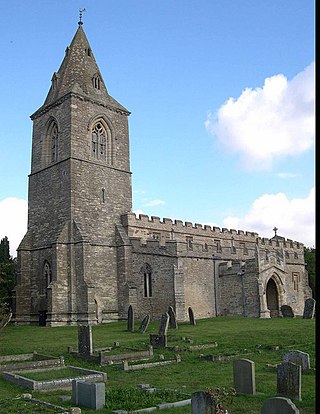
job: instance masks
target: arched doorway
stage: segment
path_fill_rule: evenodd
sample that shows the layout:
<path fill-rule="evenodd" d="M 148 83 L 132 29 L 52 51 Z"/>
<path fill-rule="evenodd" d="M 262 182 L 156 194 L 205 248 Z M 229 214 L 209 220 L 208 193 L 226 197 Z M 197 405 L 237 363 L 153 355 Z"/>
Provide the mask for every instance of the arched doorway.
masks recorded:
<path fill-rule="evenodd" d="M 278 291 L 277 286 L 275 282 L 272 278 L 270 278 L 267 284 L 266 290 L 267 306 L 270 312 L 270 317 L 278 317 L 279 315 L 279 308 Z"/>

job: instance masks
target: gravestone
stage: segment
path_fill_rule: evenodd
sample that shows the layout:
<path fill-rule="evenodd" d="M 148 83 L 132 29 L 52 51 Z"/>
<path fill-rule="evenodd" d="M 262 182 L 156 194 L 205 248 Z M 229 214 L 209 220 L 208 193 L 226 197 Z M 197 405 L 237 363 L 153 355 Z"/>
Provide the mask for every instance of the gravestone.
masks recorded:
<path fill-rule="evenodd" d="M 287 305 L 282 305 L 280 309 L 281 309 L 282 316 L 285 318 L 294 318 L 294 314 L 292 309 L 291 306 Z"/>
<path fill-rule="evenodd" d="M 160 322 L 158 334 L 159 336 L 162 335 L 167 335 L 167 333 L 169 322 L 169 314 L 167 313 L 163 313 L 161 317 Z"/>
<path fill-rule="evenodd" d="M 167 337 L 166 335 L 150 334 L 150 344 L 152 347 L 157 349 L 162 348 L 166 348 L 167 346 Z"/>
<path fill-rule="evenodd" d="M 140 334 L 141 333 L 145 333 L 148 327 L 150 320 L 150 316 L 148 313 L 143 319 L 141 322 L 139 329 Z"/>
<path fill-rule="evenodd" d="M 0 323 L 0 329 L 3 329 L 10 321 L 12 317 L 12 312 L 10 312 L 10 313 L 4 316 Z"/>
<path fill-rule="evenodd" d="M 127 326 L 127 330 L 130 332 L 134 332 L 134 311 L 132 305 L 129 305 L 128 312 Z"/>
<path fill-rule="evenodd" d="M 169 327 L 173 329 L 177 329 L 178 325 L 177 326 L 176 316 L 172 306 L 169 306 L 168 312 L 169 316 Z"/>
<path fill-rule="evenodd" d="M 261 414 L 299 414 L 299 410 L 297 408 L 292 402 L 290 399 L 282 397 L 273 397 L 264 401 L 261 412 Z"/>
<path fill-rule="evenodd" d="M 315 311 L 315 307 L 316 301 L 312 298 L 308 298 L 305 302 L 303 314 L 303 318 L 306 319 L 310 319 L 314 318 Z"/>
<path fill-rule="evenodd" d="M 216 406 L 216 402 L 212 396 L 206 392 L 202 391 L 194 392 L 191 396 L 191 410 L 192 414 L 215 414 L 216 410 L 215 408 Z"/>
<path fill-rule="evenodd" d="M 188 311 L 189 319 L 191 325 L 196 325 L 196 321 L 195 320 L 193 311 L 191 307 L 188 307 Z"/>
<path fill-rule="evenodd" d="M 234 387 L 237 393 L 242 394 L 254 395 L 256 393 L 255 374 L 255 365 L 253 361 L 246 359 L 240 359 L 238 360 L 234 360 L 233 365 L 233 375 Z"/>
<path fill-rule="evenodd" d="M 298 350 L 292 350 L 283 355 L 282 360 L 282 362 L 290 362 L 301 366 L 302 370 L 309 370 L 310 368 L 310 358 L 309 354 Z"/>
<path fill-rule="evenodd" d="M 90 325 L 79 325 L 78 328 L 78 353 L 82 355 L 91 355 L 93 351 L 92 338 L 92 326 Z"/>
<path fill-rule="evenodd" d="M 164 313 L 161 317 L 160 322 L 158 333 L 157 335 L 151 334 L 150 335 L 150 345 L 154 348 L 165 348 L 167 345 L 167 333 L 169 322 L 169 315 L 168 313 Z"/>
<path fill-rule="evenodd" d="M 301 400 L 301 366 L 290 362 L 284 362 L 279 364 L 277 370 L 277 394 L 284 397 L 294 399 Z"/>
<path fill-rule="evenodd" d="M 72 403 L 92 409 L 97 410 L 103 409 L 105 405 L 105 385 L 103 382 L 97 383 L 91 383 L 83 381 L 73 380 L 72 383 Z"/>

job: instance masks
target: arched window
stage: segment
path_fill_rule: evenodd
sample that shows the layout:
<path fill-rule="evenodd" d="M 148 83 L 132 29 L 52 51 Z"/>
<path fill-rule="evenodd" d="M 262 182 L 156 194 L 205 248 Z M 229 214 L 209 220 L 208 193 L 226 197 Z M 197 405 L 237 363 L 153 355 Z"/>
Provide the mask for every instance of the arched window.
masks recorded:
<path fill-rule="evenodd" d="M 47 293 L 46 290 L 49 285 L 52 281 L 52 274 L 51 267 L 48 261 L 45 261 L 43 266 L 42 277 L 40 285 L 40 294 L 44 294 Z"/>
<path fill-rule="evenodd" d="M 152 297 L 152 273 L 151 266 L 147 263 L 142 267 L 141 271 L 143 274 L 144 292 L 144 297 Z"/>
<path fill-rule="evenodd" d="M 52 121 L 49 126 L 47 136 L 48 159 L 52 162 L 54 162 L 58 160 L 58 127 L 56 122 Z"/>
<path fill-rule="evenodd" d="M 44 273 L 43 271 L 45 284 L 47 287 L 52 281 L 52 273 L 50 264 L 47 262 L 45 262 L 44 267 Z"/>
<path fill-rule="evenodd" d="M 104 160 L 105 162 L 107 155 L 107 133 L 105 128 L 101 121 L 97 121 L 94 125 L 91 132 L 92 144 L 92 149 L 91 153 L 93 158 L 100 160 Z"/>

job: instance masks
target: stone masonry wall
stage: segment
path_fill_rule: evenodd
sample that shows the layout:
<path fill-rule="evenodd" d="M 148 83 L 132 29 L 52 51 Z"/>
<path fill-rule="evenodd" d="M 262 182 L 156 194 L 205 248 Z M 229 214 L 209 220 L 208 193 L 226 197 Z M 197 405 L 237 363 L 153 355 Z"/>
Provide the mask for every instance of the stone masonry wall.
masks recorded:
<path fill-rule="evenodd" d="M 152 318 L 160 318 L 161 315 L 168 310 L 169 306 L 174 306 L 174 265 L 176 262 L 176 258 L 168 253 L 165 248 L 159 246 L 158 241 L 148 241 L 146 245 L 141 245 L 139 240 L 131 239 L 132 245 L 132 269 L 131 278 L 128 282 L 131 288 L 135 287 L 136 301 L 135 313 L 137 317 L 142 319 L 146 314 L 150 314 Z M 152 272 L 152 297 L 145 297 L 144 292 L 144 275 L 141 270 L 146 263 L 150 265 Z"/>

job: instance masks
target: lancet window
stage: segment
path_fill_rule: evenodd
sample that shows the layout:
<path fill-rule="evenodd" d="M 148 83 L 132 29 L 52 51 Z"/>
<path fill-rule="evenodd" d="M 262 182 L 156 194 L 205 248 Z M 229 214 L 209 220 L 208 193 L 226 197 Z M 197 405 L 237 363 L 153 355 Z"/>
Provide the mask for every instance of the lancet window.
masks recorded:
<path fill-rule="evenodd" d="M 47 133 L 48 141 L 48 146 L 50 149 L 50 153 L 48 158 L 49 158 L 51 162 L 54 162 L 58 160 L 58 127 L 56 122 L 52 121 L 48 129 L 48 135 Z"/>
<path fill-rule="evenodd" d="M 46 293 L 46 289 L 52 281 L 52 274 L 51 267 L 48 261 L 45 261 L 44 266 L 43 264 L 42 279 L 40 285 L 40 293 L 42 294 Z"/>
<path fill-rule="evenodd" d="M 144 297 L 152 297 L 152 271 L 151 267 L 147 262 L 142 268 L 143 277 L 144 289 Z"/>

